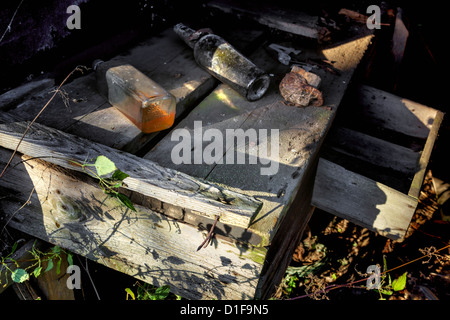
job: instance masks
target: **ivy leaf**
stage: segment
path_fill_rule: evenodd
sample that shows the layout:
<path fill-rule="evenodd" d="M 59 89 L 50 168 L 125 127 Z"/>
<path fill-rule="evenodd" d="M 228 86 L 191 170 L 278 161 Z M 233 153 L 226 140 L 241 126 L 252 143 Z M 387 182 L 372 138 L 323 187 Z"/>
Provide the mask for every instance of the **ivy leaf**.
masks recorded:
<path fill-rule="evenodd" d="M 166 286 L 162 286 L 156 289 L 154 293 L 150 296 L 151 300 L 164 300 L 169 295 L 170 291 L 170 286 L 168 285 L 164 285 Z"/>
<path fill-rule="evenodd" d="M 126 299 L 128 300 L 128 296 L 131 296 L 132 300 L 133 300 L 137 299 L 135 298 L 135 294 L 133 292 L 130 288 L 125 288 L 126 293 L 127 291 L 127 295 Z"/>
<path fill-rule="evenodd" d="M 95 163 L 95 167 L 99 176 L 101 176 L 109 174 L 113 172 L 117 169 L 115 165 L 111 160 L 106 157 L 101 155 L 97 157 Z"/>
<path fill-rule="evenodd" d="M 73 265 L 73 255 L 71 253 L 67 253 L 67 258 L 68 264 L 69 266 Z"/>
<path fill-rule="evenodd" d="M 113 173 L 113 174 L 111 178 L 113 180 L 117 180 L 122 181 L 126 178 L 130 176 L 129 175 L 123 172 L 118 169 Z"/>
<path fill-rule="evenodd" d="M 44 272 L 48 272 L 49 271 L 53 268 L 54 264 L 53 265 L 53 260 L 49 260 L 47 266 L 47 267 Z"/>
<path fill-rule="evenodd" d="M 133 211 L 137 211 L 136 210 L 133 205 L 133 204 L 129 198 L 125 195 L 120 193 L 116 193 L 115 196 L 120 202 Z"/>
<path fill-rule="evenodd" d="M 381 288 L 377 290 L 381 291 L 379 292 L 385 295 L 392 295 L 393 293 L 391 290 L 383 288 Z"/>
<path fill-rule="evenodd" d="M 34 269 L 33 274 L 36 278 L 41 274 L 42 268 L 43 267 L 38 267 Z"/>
<path fill-rule="evenodd" d="M 399 291 L 404 290 L 405 286 L 406 286 L 407 276 L 407 272 L 404 273 L 392 282 L 392 287 L 394 291 Z"/>
<path fill-rule="evenodd" d="M 56 254 L 60 254 L 61 250 L 61 249 L 60 247 L 55 245 L 52 249 L 52 253 Z"/>
<path fill-rule="evenodd" d="M 11 277 L 12 280 L 17 283 L 21 283 L 29 279 L 29 275 L 24 269 L 18 268 L 12 272 Z"/>

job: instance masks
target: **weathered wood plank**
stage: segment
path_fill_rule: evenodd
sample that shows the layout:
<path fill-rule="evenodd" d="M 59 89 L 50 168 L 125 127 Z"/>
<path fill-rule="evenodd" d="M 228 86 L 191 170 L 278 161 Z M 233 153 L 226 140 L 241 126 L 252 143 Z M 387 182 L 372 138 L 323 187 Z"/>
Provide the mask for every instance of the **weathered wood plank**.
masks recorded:
<path fill-rule="evenodd" d="M 65 131 L 120 149 L 124 149 L 129 152 L 135 152 L 156 134 L 143 134 L 125 117 L 108 103 L 106 99 L 98 93 L 95 75 L 91 73 L 66 84 L 62 88 L 67 95 L 68 101 L 58 97 L 54 99 L 46 111 L 38 120 L 42 124 Z M 151 38 L 124 54 L 110 60 L 114 62 L 131 64 L 158 83 L 177 98 L 177 117 L 181 115 L 199 98 L 211 90 L 216 84 L 215 80 L 198 66 L 184 43 L 180 41 L 172 29 L 168 29 L 159 35 Z M 52 89 L 46 89 L 34 95 L 32 99 L 22 102 L 9 112 L 24 120 L 32 120 L 52 95 Z"/>
<path fill-rule="evenodd" d="M 52 165 L 41 160 L 31 160 L 27 157 L 22 156 L 30 161 L 19 163 L 20 158 L 15 158 L 13 163 L 14 169 L 9 171 L 0 181 L 1 186 L 6 196 L 0 204 L 0 212 L 13 213 L 9 226 L 86 257 L 111 268 L 158 286 L 169 284 L 172 292 L 190 299 L 248 299 L 253 297 L 260 274 L 265 249 L 255 249 L 216 237 L 211 245 L 197 252 L 197 247 L 204 239 L 205 233 L 196 228 L 153 211 L 137 204 L 135 213 L 107 196 L 96 186 L 81 180 L 68 170 Z M 10 152 L 0 147 L 0 165 L 4 165 Z M 22 206 L 32 194 L 27 206 Z"/>
<path fill-rule="evenodd" d="M 6 111 L 10 107 L 18 104 L 22 102 L 27 98 L 28 98 L 33 94 L 42 91 L 43 89 L 47 89 L 54 86 L 54 80 L 52 79 L 45 78 L 40 80 L 31 81 L 20 86 L 16 88 L 10 90 L 0 95 L 0 110 Z"/>
<path fill-rule="evenodd" d="M 127 172 L 131 176 L 124 180 L 125 184 L 124 188 L 175 206 L 193 210 L 197 213 L 214 219 L 216 215 L 220 216 L 221 222 L 245 228 L 249 225 L 251 219 L 261 206 L 260 202 L 248 196 L 242 195 L 236 192 L 217 187 L 211 184 L 189 176 L 183 173 L 164 168 L 149 160 L 142 159 L 131 154 L 121 152 L 109 147 L 96 143 L 35 123 L 19 147 L 19 152 L 34 157 L 43 157 L 47 161 L 58 165 L 62 167 L 82 172 L 82 168 L 69 161 L 73 160 L 81 163 L 102 154 L 112 160 L 123 172 Z M 27 126 L 26 122 L 11 122 L 7 115 L 0 115 L 0 121 L 6 122 L 0 125 L 0 146 L 14 150 Z"/>
<path fill-rule="evenodd" d="M 262 209 L 254 219 L 249 231 L 259 234 L 265 239 L 260 245 L 268 245 L 284 215 L 302 182 L 302 177 L 309 163 L 311 156 L 316 152 L 329 127 L 354 70 L 362 57 L 372 36 L 366 36 L 317 51 L 301 47 L 305 59 L 325 55 L 331 60 L 336 61 L 336 65 L 343 73 L 339 76 L 330 74 L 322 70 L 315 71 L 321 76 L 324 90 L 325 104 L 328 108 L 297 108 L 284 105 L 276 83 L 272 83 L 265 96 L 255 102 L 248 102 L 226 85 L 221 85 L 206 98 L 144 157 L 163 165 L 231 188 L 238 188 L 244 192 L 259 199 L 264 203 Z M 249 141 L 239 147 L 227 150 L 225 138 L 223 140 L 223 164 L 201 162 L 193 165 L 195 152 L 203 152 L 196 147 L 205 148 L 209 142 L 202 143 L 202 135 L 195 136 L 196 121 L 201 121 L 204 131 L 211 129 L 219 130 L 224 138 L 227 130 L 241 129 L 245 132 L 249 129 L 257 130 L 264 129 L 269 133 L 274 129 L 279 130 L 279 154 L 268 154 L 264 159 L 264 165 L 259 157 L 256 164 L 249 165 Z M 176 137 L 177 128 L 186 130 L 192 139 L 191 163 L 174 163 L 169 156 L 181 142 Z M 274 61 L 264 49 L 260 48 L 249 58 L 264 70 L 273 74 L 284 74 L 289 69 Z M 227 153 L 235 153 L 229 156 L 237 159 L 238 154 L 244 154 L 246 158 L 245 164 L 226 164 Z M 261 169 L 268 166 L 271 161 L 278 170 L 276 175 L 261 175 Z M 262 140 L 252 144 L 252 148 L 256 148 L 267 141 Z M 346 55 L 341 55 L 344 50 Z"/>
<path fill-rule="evenodd" d="M 443 120 L 444 115 L 441 111 L 436 110 L 435 116 L 427 139 L 423 150 L 422 150 L 420 158 L 418 162 L 417 171 L 414 177 L 407 195 L 419 199 L 419 197 L 422 186 L 433 148 L 435 142 L 438 136 L 438 132 L 441 124 Z"/>
<path fill-rule="evenodd" d="M 326 58 L 333 61 L 340 74 L 330 74 L 323 70 L 314 70 L 322 79 L 322 85 L 325 102 L 323 108 L 298 108 L 286 106 L 283 102 L 275 80 L 288 72 L 289 68 L 278 63 L 261 47 L 249 58 L 267 72 L 276 76 L 266 95 L 256 102 L 248 102 L 227 86 L 222 84 L 207 97 L 144 157 L 163 165 L 207 180 L 231 188 L 235 188 L 262 201 L 263 206 L 248 229 L 249 233 L 261 235 L 262 240 L 257 246 L 270 246 L 262 277 L 258 285 L 257 297 L 269 297 L 281 279 L 283 273 L 290 260 L 295 246 L 294 242 L 300 237 L 308 220 L 312 213 L 311 200 L 313 180 L 310 176 L 314 173 L 319 148 L 329 128 L 353 73 L 371 40 L 371 35 L 361 35 L 332 46 L 318 48 L 294 47 L 302 50 L 301 59 L 316 58 Z M 185 129 L 192 138 L 192 146 L 197 142 L 191 154 L 192 158 L 197 147 L 201 151 L 208 145 L 209 141 L 202 143 L 202 135 L 195 136 L 196 121 L 201 121 L 204 130 L 215 129 L 225 138 L 227 130 L 255 130 L 266 129 L 269 135 L 278 129 L 279 142 L 271 142 L 270 138 L 247 142 L 234 148 L 227 147 L 224 141 L 223 163 L 207 163 L 193 164 L 193 157 L 191 163 L 174 163 L 168 156 L 180 142 L 175 135 L 177 129 Z M 251 152 L 265 144 L 268 140 L 271 146 L 278 144 L 279 153 L 270 153 L 266 156 L 257 158 L 256 164 L 249 164 L 248 156 Z M 243 153 L 246 157 L 245 164 L 230 164 L 225 161 L 228 156 L 235 158 Z M 273 175 L 261 175 L 261 168 L 268 167 L 271 162 L 278 171 Z"/>
<path fill-rule="evenodd" d="M 362 85 L 358 91 L 357 99 L 357 103 L 360 107 L 358 109 L 364 119 L 369 122 L 375 125 L 411 136 L 420 138 L 427 139 L 433 124 L 433 121 L 436 116 L 437 110 L 418 103 L 372 87 Z"/>
<path fill-rule="evenodd" d="M 278 8 L 272 2 L 269 6 L 257 1 L 246 1 L 245 3 L 228 0 L 215 0 L 208 3 L 208 6 L 222 11 L 226 13 L 231 13 L 241 17 L 254 20 L 263 25 L 276 29 L 298 35 L 304 36 L 309 38 L 318 39 L 319 37 L 320 26 L 318 24 L 318 17 L 311 16 L 299 11 L 295 11 Z"/>
<path fill-rule="evenodd" d="M 328 147 L 343 153 L 382 167 L 393 169 L 413 176 L 417 170 L 419 159 L 421 154 L 405 147 L 391 143 L 386 141 L 357 131 L 342 127 L 332 129 L 326 141 Z"/>
<path fill-rule="evenodd" d="M 315 181 L 312 199 L 312 204 L 321 209 L 339 216 L 378 233 L 392 239 L 400 239 L 405 235 L 417 205 L 417 201 L 411 197 L 387 186 L 348 170 L 327 160 L 320 158 Z"/>

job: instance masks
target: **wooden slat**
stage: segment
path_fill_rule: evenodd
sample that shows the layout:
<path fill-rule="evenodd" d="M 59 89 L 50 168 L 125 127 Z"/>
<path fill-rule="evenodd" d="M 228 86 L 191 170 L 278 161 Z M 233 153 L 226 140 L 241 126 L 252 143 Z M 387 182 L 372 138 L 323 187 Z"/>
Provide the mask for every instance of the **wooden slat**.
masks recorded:
<path fill-rule="evenodd" d="M 365 121 L 369 121 L 375 125 L 411 136 L 420 138 L 427 139 L 433 124 L 433 121 L 436 116 L 437 110 L 418 103 L 369 86 L 361 86 L 358 91 L 357 100 L 361 114 Z"/>
<path fill-rule="evenodd" d="M 260 234 L 264 241 L 258 245 L 268 245 L 289 205 L 293 201 L 311 157 L 316 152 L 329 127 L 351 77 L 372 36 L 367 36 L 325 49 L 319 52 L 303 47 L 299 48 L 305 56 L 315 58 L 325 52 L 330 60 L 335 60 L 337 65 L 342 69 L 342 74 L 338 76 L 327 73 L 323 70 L 316 70 L 322 79 L 326 108 L 297 108 L 284 105 L 276 83 L 272 83 L 265 96 L 255 102 L 247 101 L 226 85 L 221 85 L 206 98 L 143 158 L 152 160 L 164 166 L 232 188 L 238 188 L 249 195 L 262 200 L 263 206 L 248 230 Z M 226 130 L 241 129 L 245 131 L 249 129 L 267 129 L 269 133 L 271 129 L 279 129 L 279 160 L 273 154 L 271 159 L 278 167 L 278 174 L 271 176 L 260 175 L 261 169 L 270 165 L 262 165 L 259 158 L 255 165 L 241 164 L 209 164 L 203 162 L 199 164 L 175 164 L 169 156 L 180 141 L 171 138 L 176 129 L 187 129 L 193 138 L 195 121 L 202 121 L 203 130 L 217 129 L 226 137 Z M 270 57 L 264 49 L 260 48 L 249 58 L 268 73 L 283 74 L 289 69 Z M 238 153 L 244 153 L 248 156 L 248 142 L 244 149 L 235 150 L 235 160 Z M 341 54 L 343 50 L 354 54 L 346 53 L 344 61 Z M 224 160 L 228 156 L 224 148 Z M 203 148 L 209 143 L 205 142 Z"/>
<path fill-rule="evenodd" d="M 409 190 L 408 195 L 417 199 L 419 198 L 420 192 L 424 179 L 426 170 L 430 159 L 434 144 L 438 136 L 438 132 L 441 124 L 443 120 L 444 115 L 441 111 L 436 111 L 435 115 L 430 132 L 419 160 L 416 174 L 415 174 Z"/>
<path fill-rule="evenodd" d="M 158 213 L 137 204 L 135 213 L 121 205 L 114 199 L 106 196 L 97 186 L 82 181 L 72 172 L 39 160 L 31 160 L 23 155 L 22 159 L 30 161 L 19 163 L 20 157 L 15 158 L 13 163 L 14 169 L 9 171 L 0 181 L 5 197 L 0 204 L 0 212 L 14 214 L 10 221 L 9 226 L 86 257 L 99 263 L 157 286 L 169 284 L 171 291 L 189 299 L 251 299 L 259 279 L 265 248 L 253 249 L 216 237 L 211 245 L 199 251 L 196 249 L 202 242 L 206 234 L 196 228 Z M 0 147 L 0 166 L 4 166 L 10 152 Z M 23 205 L 29 199 L 28 205 Z"/>
<path fill-rule="evenodd" d="M 95 74 L 91 73 L 63 86 L 64 91 L 68 96 L 67 107 L 60 97 L 55 98 L 38 120 L 42 124 L 78 135 L 103 144 L 130 152 L 135 152 L 156 135 L 154 134 L 143 134 L 125 117 L 108 103 L 105 98 L 98 93 Z M 131 50 L 126 54 L 115 57 L 111 61 L 131 64 L 158 83 L 177 98 L 177 118 L 199 98 L 211 90 L 216 84 L 215 80 L 208 74 L 196 65 L 192 53 L 170 28 L 158 35 L 153 37 Z M 44 90 L 34 95 L 32 99 L 26 100 L 10 112 L 23 120 L 32 120 L 52 95 L 52 88 Z"/>
<path fill-rule="evenodd" d="M 256 297 L 269 298 L 281 279 L 283 273 L 291 258 L 295 242 L 301 235 L 313 209 L 310 205 L 313 179 L 308 177 L 314 176 L 318 151 L 327 132 L 330 127 L 336 111 L 355 69 L 363 56 L 371 40 L 371 35 L 361 35 L 357 37 L 317 51 L 306 47 L 295 47 L 302 50 L 302 59 L 324 57 L 335 62 L 335 66 L 339 69 L 341 75 L 331 74 L 319 69 L 314 71 L 322 78 L 322 85 L 325 102 L 323 108 L 297 108 L 285 105 L 278 89 L 278 82 L 274 79 L 265 96 L 255 102 L 248 102 L 226 85 L 220 85 L 144 157 L 163 165 L 207 180 L 231 188 L 237 188 L 246 194 L 261 200 L 264 204 L 247 231 L 261 236 L 261 240 L 256 246 L 271 246 L 265 261 L 264 276 L 259 283 Z M 254 164 L 236 164 L 174 164 L 168 156 L 179 142 L 171 138 L 176 129 L 187 129 L 192 136 L 196 121 L 201 121 L 204 129 L 216 129 L 226 136 L 226 130 L 239 129 L 245 130 L 274 129 L 279 129 L 279 157 L 269 155 L 278 167 L 278 172 L 271 176 L 261 175 L 260 169 L 269 165 L 262 165 L 260 159 Z M 289 69 L 270 57 L 266 50 L 261 48 L 248 57 L 264 70 L 281 78 Z M 249 154 L 248 143 L 240 149 L 234 149 L 234 158 L 240 153 Z M 224 159 L 233 151 L 224 148 Z M 208 146 L 206 141 L 202 147 Z M 258 143 L 250 146 L 257 147 Z"/>
<path fill-rule="evenodd" d="M 405 147 L 397 145 L 369 135 L 343 127 L 340 127 L 332 129 L 326 142 L 328 147 L 353 157 L 366 161 L 375 165 L 396 170 L 413 176 L 416 172 L 418 167 L 419 158 L 421 154 Z"/>
<path fill-rule="evenodd" d="M 271 3 L 269 7 L 260 2 L 254 1 L 239 2 L 228 0 L 215 0 L 208 3 L 209 7 L 220 10 L 226 13 L 232 13 L 241 17 L 254 20 L 263 25 L 276 29 L 298 35 L 304 36 L 309 38 L 318 39 L 320 28 L 318 24 L 318 17 L 308 15 L 303 12 L 277 8 L 275 4 Z"/>
<path fill-rule="evenodd" d="M 392 239 L 400 239 L 405 235 L 417 205 L 417 201 L 413 198 L 387 186 L 348 170 L 327 160 L 320 158 L 315 181 L 312 202 L 314 206 L 348 220 L 354 223 Z"/>
<path fill-rule="evenodd" d="M 72 170 L 82 171 L 81 167 L 73 165 L 69 160 L 74 160 L 80 163 L 103 154 L 113 161 L 119 169 L 131 175 L 124 180 L 127 189 L 175 206 L 193 210 L 197 213 L 214 219 L 216 215 L 220 216 L 221 222 L 246 228 L 253 216 L 261 207 L 261 202 L 233 191 L 223 189 L 176 171 L 164 168 L 151 161 L 142 159 L 127 153 L 121 152 L 109 147 L 96 143 L 35 123 L 29 133 L 22 142 L 18 150 L 22 153 L 34 157 L 43 157 L 47 161 Z M 0 124 L 0 146 L 11 149 L 16 147 L 28 123 L 22 122 L 13 122 L 5 115 L 0 115 L 0 123 L 2 119 L 6 123 Z"/>

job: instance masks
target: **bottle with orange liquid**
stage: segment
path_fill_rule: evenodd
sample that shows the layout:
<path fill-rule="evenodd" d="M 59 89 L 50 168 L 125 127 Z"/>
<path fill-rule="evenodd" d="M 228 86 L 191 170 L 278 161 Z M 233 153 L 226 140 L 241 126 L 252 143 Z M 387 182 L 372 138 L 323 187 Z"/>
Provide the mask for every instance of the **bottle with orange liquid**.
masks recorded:
<path fill-rule="evenodd" d="M 144 133 L 150 133 L 160 131 L 169 128 L 173 125 L 176 111 L 176 99 L 162 87 L 135 68 L 128 64 L 109 63 L 99 60 L 95 60 L 93 65 L 97 78 L 97 82 L 100 93 L 106 96 L 109 102 L 118 109 Z"/>

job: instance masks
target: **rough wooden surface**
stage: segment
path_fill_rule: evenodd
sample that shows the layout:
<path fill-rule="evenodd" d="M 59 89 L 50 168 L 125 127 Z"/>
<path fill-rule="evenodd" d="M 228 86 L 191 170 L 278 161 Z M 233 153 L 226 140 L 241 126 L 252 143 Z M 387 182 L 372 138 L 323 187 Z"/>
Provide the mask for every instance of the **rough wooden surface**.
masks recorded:
<path fill-rule="evenodd" d="M 320 158 L 315 182 L 312 203 L 319 208 L 360 225 L 387 237 L 398 240 L 402 238 L 407 230 L 417 205 L 417 201 L 409 196 L 375 181 L 353 172 L 322 158 Z"/>
<path fill-rule="evenodd" d="M 205 232 L 139 205 L 135 206 L 137 211 L 133 212 L 107 196 L 96 186 L 82 181 L 69 170 L 63 169 L 40 160 L 31 160 L 21 163 L 17 157 L 12 164 L 16 167 L 7 173 L 0 181 L 3 194 L 7 195 L 0 204 L 0 211 L 8 214 L 11 219 L 10 226 L 48 242 L 55 244 L 114 269 L 158 286 L 169 284 L 172 292 L 191 299 L 246 299 L 251 298 L 260 274 L 262 256 L 259 251 L 217 238 L 207 248 L 197 251 L 197 247 L 204 240 Z M 3 166 L 10 152 L 0 147 L 0 165 Z"/>
<path fill-rule="evenodd" d="M 393 169 L 411 175 L 416 174 L 420 153 L 407 148 L 357 131 L 342 127 L 333 128 L 328 137 L 327 144 L 329 147 L 347 155 L 358 158 L 379 166 Z"/>
<path fill-rule="evenodd" d="M 332 74 L 320 69 L 313 70 L 322 78 L 322 85 L 325 102 L 323 108 L 308 107 L 300 108 L 285 105 L 278 90 L 278 80 L 290 69 L 278 63 L 262 48 L 249 57 L 259 66 L 275 77 L 265 96 L 255 102 L 248 102 L 227 86 L 221 85 L 207 97 L 144 157 L 163 165 L 230 188 L 237 188 L 263 202 L 262 208 L 248 229 L 249 233 L 261 235 L 261 242 L 251 245 L 262 246 L 270 246 L 263 274 L 258 286 L 257 297 L 269 297 L 279 282 L 294 249 L 296 240 L 300 237 L 313 209 L 310 204 L 313 185 L 313 179 L 307 178 L 314 174 L 319 148 L 331 124 L 338 106 L 353 74 L 371 40 L 371 35 L 361 35 L 329 47 L 312 48 L 296 47 L 302 50 L 302 59 L 315 58 L 325 58 L 335 62 L 334 66 L 339 70 L 340 74 Z M 216 129 L 226 136 L 226 129 L 254 130 L 267 129 L 269 133 L 273 129 L 279 130 L 279 155 L 270 154 L 263 160 L 276 162 L 278 169 L 277 174 L 270 176 L 261 175 L 261 168 L 269 166 L 258 159 L 256 164 L 232 164 L 227 163 L 219 164 L 175 164 L 168 156 L 180 141 L 171 138 L 176 129 L 186 129 L 194 136 L 195 121 L 201 121 L 204 129 Z M 229 152 L 233 152 L 232 157 L 236 157 L 240 154 L 249 155 L 251 149 L 267 141 L 259 141 L 255 144 L 248 142 L 240 148 L 225 149 L 223 160 L 227 158 Z"/>
<path fill-rule="evenodd" d="M 360 86 L 357 92 L 357 105 L 351 109 L 357 112 L 356 119 L 362 123 L 377 127 L 379 132 L 388 131 L 387 139 L 393 130 L 405 137 L 423 140 L 423 144 L 413 143 L 410 148 L 361 132 L 343 127 L 335 127 L 327 138 L 318 169 L 314 187 L 313 204 L 322 209 L 350 220 L 355 223 L 393 239 L 401 239 L 405 234 L 418 203 L 419 194 L 431 154 L 443 117 L 440 111 L 368 86 Z"/>
<path fill-rule="evenodd" d="M 358 91 L 357 102 L 364 107 L 359 109 L 363 118 L 371 123 L 409 136 L 427 139 L 435 117 L 438 111 L 434 109 L 421 104 L 369 86 L 361 86 Z"/>
<path fill-rule="evenodd" d="M 268 6 L 256 1 L 246 1 L 245 3 L 227 0 L 215 0 L 208 3 L 208 6 L 222 11 L 226 13 L 231 13 L 247 19 L 252 19 L 266 26 L 294 34 L 304 36 L 309 38 L 318 39 L 320 28 L 318 24 L 318 17 L 311 16 L 299 11 L 293 11 L 281 8 L 278 8 L 272 3 Z"/>
<path fill-rule="evenodd" d="M 27 125 L 27 122 L 13 122 L 5 115 L 0 115 L 0 122 L 6 122 L 0 125 L 0 146 L 13 150 L 18 146 L 18 151 L 32 157 L 41 157 L 51 163 L 70 169 L 83 172 L 81 165 L 75 165 L 74 162 L 81 164 L 100 155 L 105 156 L 115 163 L 116 167 L 130 175 L 124 181 L 124 188 L 174 206 L 185 209 L 189 209 L 201 215 L 212 218 L 219 215 L 221 222 L 246 228 L 255 214 L 261 208 L 261 203 L 253 198 L 209 184 L 179 172 L 159 166 L 151 161 L 142 159 L 131 154 L 120 152 L 112 148 L 80 138 L 40 124 L 35 123 L 31 129 L 19 145 L 19 141 Z M 86 151 L 86 145 L 90 146 Z"/>
<path fill-rule="evenodd" d="M 293 199 L 302 181 L 302 177 L 312 155 L 317 152 L 322 139 L 330 126 L 336 110 L 352 75 L 370 41 L 370 35 L 338 46 L 314 52 L 303 47 L 305 56 L 313 57 L 324 53 L 331 60 L 337 60 L 336 64 L 343 71 L 340 76 L 333 75 L 321 70 L 317 70 L 323 80 L 325 108 L 298 108 L 285 105 L 279 93 L 275 78 L 265 97 L 255 102 L 248 102 L 226 85 L 221 85 L 207 97 L 143 158 L 150 159 L 166 167 L 172 168 L 232 188 L 238 188 L 264 202 L 263 208 L 249 229 L 264 236 L 264 241 L 259 245 L 268 245 L 285 211 Z M 270 166 L 259 161 L 255 165 L 242 164 L 205 164 L 174 164 L 169 156 L 180 140 L 171 138 L 176 129 L 187 129 L 193 137 L 195 121 L 202 121 L 204 130 L 215 128 L 226 137 L 226 130 L 239 129 L 246 131 L 250 129 L 267 129 L 269 134 L 273 128 L 279 130 L 279 155 L 269 154 L 266 161 L 274 161 L 278 166 L 278 172 L 271 176 L 261 175 L 261 168 Z M 251 56 L 256 64 L 271 74 L 283 74 L 289 69 L 274 61 L 262 48 Z M 249 154 L 248 142 L 246 145 L 233 149 L 235 159 L 239 153 Z M 225 150 L 224 163 L 227 156 Z M 342 56 L 345 49 L 346 55 Z"/>
<path fill-rule="evenodd" d="M 123 149 L 129 152 L 135 152 L 156 134 L 143 134 L 127 119 L 116 109 L 109 104 L 105 98 L 99 94 L 94 72 L 78 78 L 63 86 L 67 99 L 60 97 L 55 98 L 38 121 L 43 124 L 119 149 Z M 177 106 L 176 117 L 180 116 L 199 98 L 211 90 L 216 84 L 214 79 L 204 71 L 197 67 L 192 55 L 186 48 L 185 44 L 179 40 L 172 30 L 168 29 L 157 36 L 150 38 L 123 55 L 118 56 L 110 60 L 119 63 L 129 63 L 158 83 L 177 98 Z M 19 104 L 9 112 L 24 120 L 32 120 L 51 96 L 53 88 L 47 88 L 35 94 L 32 98 Z"/>

